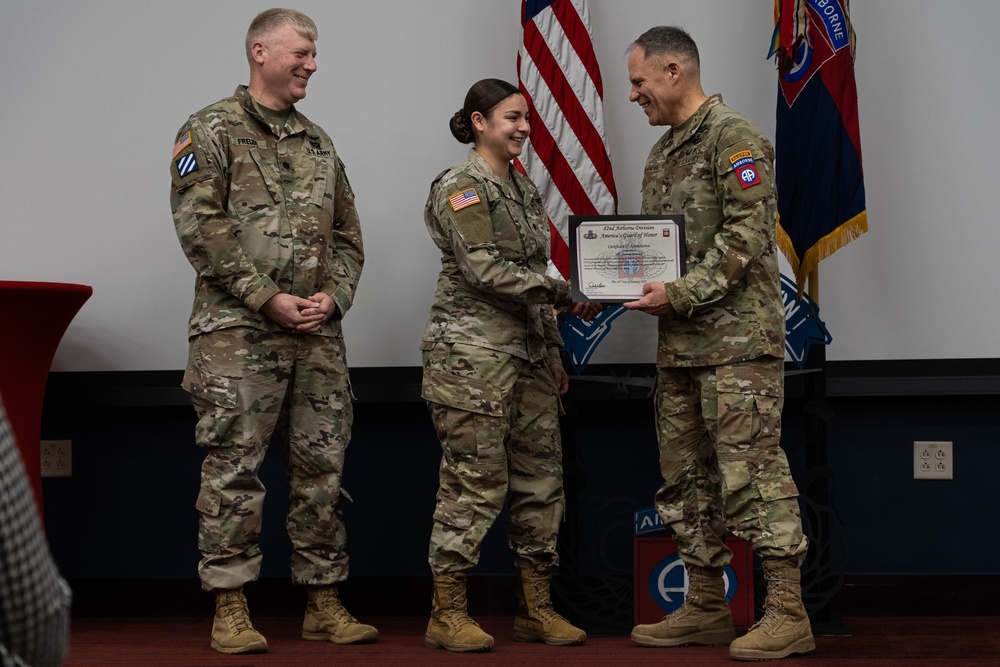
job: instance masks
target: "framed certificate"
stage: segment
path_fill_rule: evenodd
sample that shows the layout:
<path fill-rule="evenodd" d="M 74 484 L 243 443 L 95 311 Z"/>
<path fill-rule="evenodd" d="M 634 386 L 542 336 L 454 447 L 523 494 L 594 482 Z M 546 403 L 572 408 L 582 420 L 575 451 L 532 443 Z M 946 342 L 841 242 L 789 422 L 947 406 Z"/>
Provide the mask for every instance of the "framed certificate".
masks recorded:
<path fill-rule="evenodd" d="M 643 285 L 648 282 L 672 282 L 682 275 L 685 264 L 684 215 L 636 216 L 615 215 L 611 216 L 569 216 L 569 241 L 571 272 L 570 279 L 574 301 L 617 303 L 641 298 Z"/>

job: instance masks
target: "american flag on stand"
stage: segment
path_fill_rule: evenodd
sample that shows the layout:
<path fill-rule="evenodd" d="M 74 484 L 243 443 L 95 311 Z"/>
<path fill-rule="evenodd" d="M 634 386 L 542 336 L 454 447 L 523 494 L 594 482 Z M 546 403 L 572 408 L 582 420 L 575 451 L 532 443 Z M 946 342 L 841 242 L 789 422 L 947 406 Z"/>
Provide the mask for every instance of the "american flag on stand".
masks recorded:
<path fill-rule="evenodd" d="M 549 220 L 550 238 L 550 276 L 569 278 L 568 215 L 608 215 L 617 213 L 617 196 L 611 162 L 605 139 L 602 78 L 591 38 L 590 17 L 586 0 L 522 0 L 521 18 L 523 37 L 517 60 L 519 86 L 528 103 L 531 129 L 529 142 L 514 166 L 536 183 Z M 574 317 L 565 318 L 560 328 L 571 360 L 578 372 L 582 371 L 596 346 L 608 331 L 612 320 L 624 312 L 621 306 L 605 309 L 594 322 L 586 323 Z"/>

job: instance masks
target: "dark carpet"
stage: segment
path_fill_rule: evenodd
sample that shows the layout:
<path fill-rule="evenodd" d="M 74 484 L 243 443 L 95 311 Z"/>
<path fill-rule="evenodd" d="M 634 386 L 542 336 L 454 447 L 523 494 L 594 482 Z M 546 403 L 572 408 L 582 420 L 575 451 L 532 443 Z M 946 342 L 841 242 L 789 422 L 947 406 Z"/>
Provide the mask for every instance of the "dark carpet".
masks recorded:
<path fill-rule="evenodd" d="M 288 617 L 263 617 L 255 620 L 256 627 L 267 637 L 270 649 L 266 654 L 233 656 L 221 655 L 210 648 L 211 618 L 75 618 L 72 625 L 70 656 L 64 667 L 99 667 L 123 665 L 142 667 L 411 665 L 546 665 L 658 665 L 685 666 L 732 665 L 726 647 L 684 647 L 669 649 L 636 648 L 626 637 L 590 637 L 583 647 L 558 647 L 514 642 L 511 637 L 512 621 L 507 617 L 478 618 L 484 629 L 495 637 L 496 645 L 491 653 L 457 654 L 425 647 L 422 639 L 427 620 L 418 617 L 364 618 L 380 629 L 379 641 L 369 645 L 343 646 L 299 639 L 301 619 Z M 817 649 L 813 653 L 772 663 L 776 665 L 906 667 L 938 666 L 971 667 L 1000 665 L 1000 618 L 979 616 L 975 617 L 845 617 L 843 635 L 816 637 Z"/>

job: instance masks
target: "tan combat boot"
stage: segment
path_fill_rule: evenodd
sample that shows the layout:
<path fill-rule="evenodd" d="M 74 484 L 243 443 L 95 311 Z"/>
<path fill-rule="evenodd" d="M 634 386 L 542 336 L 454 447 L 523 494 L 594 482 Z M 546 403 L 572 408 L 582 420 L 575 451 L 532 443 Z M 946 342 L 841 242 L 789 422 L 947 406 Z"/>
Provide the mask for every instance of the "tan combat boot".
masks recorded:
<path fill-rule="evenodd" d="M 802 602 L 800 585 L 801 573 L 798 567 L 790 566 L 776 559 L 764 559 L 763 564 L 768 591 L 764 606 L 764 616 L 747 633 L 730 644 L 730 657 L 735 660 L 757 661 L 784 658 L 790 655 L 806 653 L 816 649 L 809 619 Z"/>
<path fill-rule="evenodd" d="M 328 641 L 339 644 L 347 644 L 373 642 L 377 639 L 378 633 L 376 627 L 358 622 L 343 606 L 339 598 L 337 588 L 333 586 L 310 588 L 307 593 L 308 601 L 303 623 L 302 638 L 308 640 Z"/>
<path fill-rule="evenodd" d="M 692 644 L 705 645 L 727 644 L 736 637 L 731 611 L 726 600 L 722 568 L 707 568 L 687 565 L 688 589 L 684 602 L 680 608 L 665 616 L 659 623 L 638 625 L 632 630 L 631 641 L 639 646 L 652 647 L 672 647 Z"/>
<path fill-rule="evenodd" d="M 569 623 L 563 616 L 554 611 L 550 596 L 550 577 L 530 570 L 520 570 L 520 583 L 516 589 L 518 607 L 514 621 L 514 629 L 513 640 L 518 641 L 544 642 L 549 645 L 576 645 L 585 643 L 587 633 Z"/>
<path fill-rule="evenodd" d="M 220 652 L 228 654 L 259 653 L 267 651 L 268 646 L 264 637 L 254 629 L 250 621 L 247 601 L 242 592 L 242 588 L 231 590 L 224 590 L 216 592 L 216 608 L 210 647 Z"/>
<path fill-rule="evenodd" d="M 432 612 L 425 636 L 425 645 L 434 648 L 441 648 L 456 652 L 481 652 L 490 651 L 494 644 L 493 638 L 482 630 L 467 612 L 466 576 L 464 573 L 433 576 L 433 585 Z"/>

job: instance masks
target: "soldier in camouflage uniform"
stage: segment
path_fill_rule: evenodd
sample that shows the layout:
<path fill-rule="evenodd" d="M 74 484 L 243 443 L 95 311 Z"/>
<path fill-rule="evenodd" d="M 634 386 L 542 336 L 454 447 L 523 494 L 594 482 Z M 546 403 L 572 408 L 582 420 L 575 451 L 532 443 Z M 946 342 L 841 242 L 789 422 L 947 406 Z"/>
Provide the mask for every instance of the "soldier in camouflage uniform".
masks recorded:
<path fill-rule="evenodd" d="M 671 126 L 650 152 L 643 177 L 642 210 L 643 214 L 684 214 L 687 253 L 685 274 L 674 282 L 645 284 L 643 297 L 624 306 L 659 316 L 658 369 L 655 402 L 663 483 L 656 496 L 657 510 L 674 535 L 690 579 L 685 605 L 656 624 L 636 626 L 631 640 L 646 647 L 729 643 L 735 636 L 721 573 L 732 555 L 725 544 L 726 527 L 747 540 L 761 558 L 769 586 L 763 620 L 730 645 L 731 658 L 749 660 L 779 658 L 815 648 L 809 621 L 801 601 L 800 570 L 807 548 L 802 532 L 796 491 L 780 441 L 783 376 L 784 319 L 775 241 L 776 211 L 772 146 L 748 119 L 702 91 L 697 47 L 688 34 L 678 28 L 658 27 L 647 32 L 634 43 L 628 62 L 632 100 L 642 107 L 651 125 Z"/>
<path fill-rule="evenodd" d="M 197 274 L 194 305 L 189 325 L 190 353 L 183 386 L 190 394 L 197 414 L 196 441 L 206 452 L 196 507 L 200 514 L 199 547 L 203 555 L 198 569 L 203 588 L 216 594 L 217 605 L 211 646 L 225 654 L 266 651 L 266 640 L 251 625 L 242 586 L 258 577 L 262 558 L 258 545 L 265 489 L 256 475 L 274 433 L 283 447 L 289 482 L 287 529 L 293 545 L 292 581 L 308 588 L 303 638 L 344 643 L 375 640 L 376 628 L 358 623 L 340 604 L 335 585 L 347 578 L 348 566 L 340 507 L 342 468 L 352 426 L 352 404 L 341 323 L 353 300 L 364 259 L 359 221 L 347 175 L 328 135 L 291 106 L 305 96 L 306 83 L 315 69 L 316 26 L 308 17 L 290 10 L 267 10 L 252 21 L 246 43 L 251 72 L 249 87 L 239 86 L 234 95 L 193 114 L 179 132 L 171 163 L 171 202 L 178 239 Z"/>
<path fill-rule="evenodd" d="M 549 248 L 548 223 L 535 185 L 509 165 L 528 137 L 527 104 L 514 85 L 490 78 L 474 85 L 450 125 L 460 143 L 475 142 L 466 161 L 442 173 L 433 181 L 424 214 L 427 230 L 442 253 L 442 268 L 422 344 L 424 372 L 422 390 L 443 448 L 439 488 L 428 557 L 434 578 L 433 608 L 425 639 L 428 645 L 455 651 L 487 651 L 494 642 L 466 613 L 466 572 L 478 562 L 482 540 L 507 500 L 509 504 L 509 544 L 521 576 L 514 639 L 555 644 L 579 644 L 586 635 L 552 610 L 548 582 L 557 563 L 556 542 L 564 508 L 561 447 L 558 426 L 560 395 L 569 387 L 559 354 L 562 344 L 551 305 L 570 306 L 569 284 L 545 275 Z"/>

